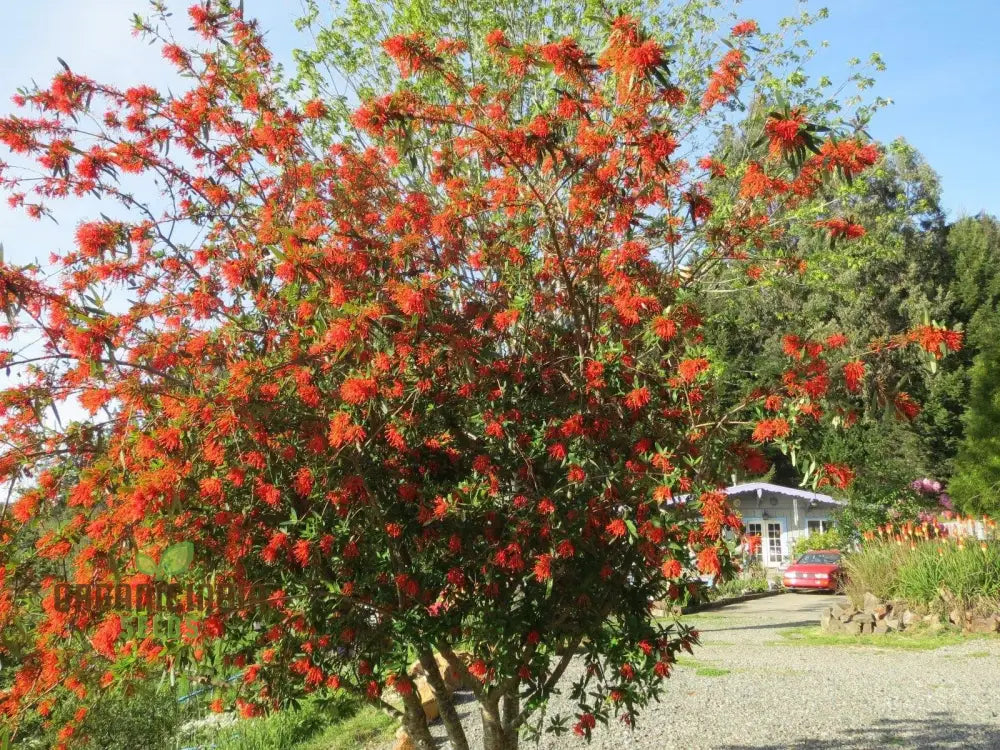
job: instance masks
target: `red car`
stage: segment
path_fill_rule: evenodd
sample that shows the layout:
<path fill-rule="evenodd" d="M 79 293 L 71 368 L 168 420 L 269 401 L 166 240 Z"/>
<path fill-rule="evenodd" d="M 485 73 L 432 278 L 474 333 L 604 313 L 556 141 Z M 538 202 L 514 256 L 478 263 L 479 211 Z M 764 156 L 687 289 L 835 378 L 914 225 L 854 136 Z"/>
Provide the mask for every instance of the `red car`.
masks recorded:
<path fill-rule="evenodd" d="M 806 553 L 786 569 L 783 575 L 783 584 L 785 588 L 792 590 L 820 590 L 835 591 L 839 588 L 843 572 L 841 564 L 841 553 L 837 550 L 814 550 Z"/>

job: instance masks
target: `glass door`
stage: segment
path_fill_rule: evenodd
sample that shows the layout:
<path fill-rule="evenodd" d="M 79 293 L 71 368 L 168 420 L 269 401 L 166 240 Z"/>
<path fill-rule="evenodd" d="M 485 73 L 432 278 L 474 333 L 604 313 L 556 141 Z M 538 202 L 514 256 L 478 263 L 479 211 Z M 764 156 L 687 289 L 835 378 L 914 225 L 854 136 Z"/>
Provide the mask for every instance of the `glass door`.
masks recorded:
<path fill-rule="evenodd" d="M 783 522 L 779 520 L 769 520 L 766 524 L 766 537 L 764 541 L 766 548 L 767 562 L 771 565 L 779 565 L 783 562 L 784 554 L 784 537 L 783 539 L 784 526 Z"/>

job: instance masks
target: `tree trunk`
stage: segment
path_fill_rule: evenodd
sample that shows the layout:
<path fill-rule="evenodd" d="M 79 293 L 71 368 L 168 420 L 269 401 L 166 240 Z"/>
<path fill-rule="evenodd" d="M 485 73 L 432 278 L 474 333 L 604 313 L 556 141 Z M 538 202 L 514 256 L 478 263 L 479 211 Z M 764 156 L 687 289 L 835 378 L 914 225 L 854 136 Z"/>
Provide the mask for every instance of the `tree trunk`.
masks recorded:
<path fill-rule="evenodd" d="M 440 673 L 436 659 L 430 649 L 423 649 L 418 652 L 419 660 L 424 669 L 427 680 L 436 698 L 441 717 L 443 722 L 453 750 L 469 750 L 468 741 L 452 699 L 452 695 Z"/>
<path fill-rule="evenodd" d="M 435 750 L 435 744 L 429 730 L 427 721 L 418 692 L 414 689 L 407 694 L 402 696 L 404 705 L 403 724 L 409 737 L 418 750 Z"/>
<path fill-rule="evenodd" d="M 504 732 L 507 738 L 507 750 L 517 750 L 519 742 L 519 727 L 514 725 L 520 713 L 520 704 L 519 685 L 515 684 L 503 697 L 503 724 Z"/>
<path fill-rule="evenodd" d="M 483 727 L 484 745 L 484 750 L 517 750 L 518 744 L 518 729 L 506 730 L 501 718 L 499 704 L 499 698 L 494 700 L 481 702 L 480 709 Z"/>

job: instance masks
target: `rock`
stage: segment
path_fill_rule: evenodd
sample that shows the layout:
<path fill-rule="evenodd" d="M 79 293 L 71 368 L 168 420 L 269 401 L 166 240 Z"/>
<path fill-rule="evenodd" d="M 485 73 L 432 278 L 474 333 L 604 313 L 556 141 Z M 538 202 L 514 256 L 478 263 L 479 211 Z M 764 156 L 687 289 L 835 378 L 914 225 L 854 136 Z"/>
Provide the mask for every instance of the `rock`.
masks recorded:
<path fill-rule="evenodd" d="M 996 615 L 988 617 L 975 617 L 970 621 L 968 626 L 971 631 L 975 633 L 993 633 L 997 631 L 998 620 Z"/>
<path fill-rule="evenodd" d="M 420 697 L 423 710 L 428 721 L 434 721 L 440 714 L 437 701 L 430 686 L 427 682 L 425 678 L 419 678 L 416 682 L 416 686 Z"/>
<path fill-rule="evenodd" d="M 902 629 L 901 627 L 902 623 L 898 618 L 892 617 L 887 617 L 880 622 L 885 625 L 888 631 L 897 631 Z"/>
<path fill-rule="evenodd" d="M 910 627 L 917 618 L 917 616 L 913 612 L 909 610 L 905 610 L 902 614 L 900 621 L 904 629 L 905 628 Z"/>
<path fill-rule="evenodd" d="M 852 621 L 847 624 L 844 630 L 847 634 L 852 635 L 859 635 L 863 633 L 864 623 L 857 621 Z"/>
<path fill-rule="evenodd" d="M 852 622 L 858 622 L 867 625 L 873 625 L 876 620 L 875 614 L 871 612 L 861 612 L 863 613 L 858 613 L 853 616 Z"/>
<path fill-rule="evenodd" d="M 848 610 L 841 606 L 842 605 L 837 604 L 830 608 L 829 609 L 833 617 L 838 619 L 844 615 Z"/>
<path fill-rule="evenodd" d="M 823 614 L 820 620 L 820 625 L 823 630 L 827 631 L 831 631 L 831 623 L 835 622 L 832 616 L 829 612 Z"/>
<path fill-rule="evenodd" d="M 453 669 L 442 655 L 436 653 L 435 656 L 439 671 L 446 686 L 452 692 L 461 687 L 461 678 L 457 670 Z M 426 671 L 423 666 L 419 661 L 415 661 L 408 669 L 408 674 L 415 679 L 420 678 L 426 678 Z M 464 657 L 469 655 L 465 652 L 460 652 L 456 654 L 466 665 L 472 661 Z"/>
<path fill-rule="evenodd" d="M 858 614 L 858 610 L 852 607 L 847 608 L 842 610 L 842 612 L 838 618 L 842 623 L 848 623 L 852 621 Z"/>
<path fill-rule="evenodd" d="M 869 635 L 873 634 L 874 630 L 874 625 L 872 621 L 865 621 L 861 623 L 861 635 Z"/>
<path fill-rule="evenodd" d="M 966 618 L 965 616 L 965 612 L 960 609 L 957 607 L 952 609 L 949 615 L 949 621 L 954 624 L 958 625 L 962 625 Z"/>
<path fill-rule="evenodd" d="M 874 634 L 883 635 L 889 632 L 890 630 L 886 619 L 882 619 L 877 621 L 874 627 Z"/>
<path fill-rule="evenodd" d="M 866 592 L 863 599 L 863 609 L 867 612 L 873 612 L 881 604 L 880 599 L 870 592 Z"/>

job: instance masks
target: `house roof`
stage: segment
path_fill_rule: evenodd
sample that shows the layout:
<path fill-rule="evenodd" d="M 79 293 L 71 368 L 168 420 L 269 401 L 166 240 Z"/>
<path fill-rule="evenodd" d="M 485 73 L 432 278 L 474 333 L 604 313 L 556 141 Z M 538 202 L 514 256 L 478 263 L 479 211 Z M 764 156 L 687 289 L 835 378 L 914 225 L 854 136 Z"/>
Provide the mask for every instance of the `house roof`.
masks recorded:
<path fill-rule="evenodd" d="M 724 492 L 728 495 L 742 495 L 760 492 L 769 492 L 809 500 L 815 502 L 840 506 L 846 505 L 843 501 L 838 500 L 829 495 L 810 491 L 799 488 L 795 488 L 764 482 L 751 482 L 738 484 L 725 488 Z M 681 503 L 686 502 L 689 496 L 684 495 L 675 497 L 672 502 Z"/>
<path fill-rule="evenodd" d="M 724 490 L 729 495 L 738 495 L 752 493 L 759 491 L 787 495 L 818 502 L 845 506 L 845 502 L 836 499 L 829 495 L 810 491 L 799 488 L 793 488 L 765 482 L 752 482 L 735 485 Z"/>

